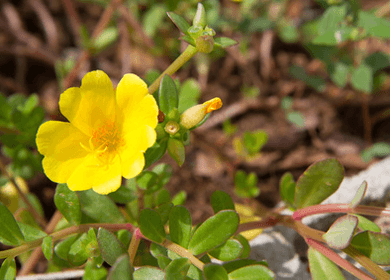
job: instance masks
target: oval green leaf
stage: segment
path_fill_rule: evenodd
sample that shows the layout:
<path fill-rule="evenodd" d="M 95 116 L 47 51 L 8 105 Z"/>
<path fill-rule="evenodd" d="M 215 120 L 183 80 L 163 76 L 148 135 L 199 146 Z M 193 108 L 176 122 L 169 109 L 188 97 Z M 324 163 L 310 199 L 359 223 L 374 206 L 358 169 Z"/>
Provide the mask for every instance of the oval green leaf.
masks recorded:
<path fill-rule="evenodd" d="M 136 270 L 133 275 L 133 279 L 136 280 L 143 280 L 148 279 L 159 280 L 163 280 L 165 279 L 165 275 L 164 271 L 154 267 L 141 267 L 141 268 Z"/>
<path fill-rule="evenodd" d="M 42 244 L 42 251 L 46 259 L 49 261 L 51 260 L 53 253 L 53 240 L 51 236 L 47 236 L 43 239 Z"/>
<path fill-rule="evenodd" d="M 54 198 L 54 202 L 57 208 L 70 224 L 79 225 L 81 220 L 81 210 L 79 198 L 76 193 L 77 192 L 72 191 L 68 188 L 66 184 L 58 184 L 56 190 Z"/>
<path fill-rule="evenodd" d="M 248 258 L 251 250 L 250 245 L 248 241 L 243 235 L 239 234 L 233 238 L 239 241 L 243 248 L 243 250 L 240 257 L 242 259 Z"/>
<path fill-rule="evenodd" d="M 341 250 L 347 247 L 350 243 L 353 236 L 355 230 L 358 224 L 358 218 L 354 216 L 350 215 L 346 215 L 339 218 L 333 223 L 329 229 L 323 236 L 324 239 L 328 245 L 332 248 Z"/>
<path fill-rule="evenodd" d="M 104 228 L 99 228 L 98 231 L 97 239 L 99 248 L 102 256 L 105 261 L 112 266 L 120 256 L 127 253 L 127 251 L 123 244 L 122 244 L 114 234 Z"/>
<path fill-rule="evenodd" d="M 176 161 L 179 166 L 182 166 L 185 160 L 185 150 L 183 142 L 177 139 L 173 138 L 169 138 L 167 147 L 169 155 Z"/>
<path fill-rule="evenodd" d="M 160 82 L 159 93 L 159 108 L 166 116 L 173 109 L 178 107 L 178 94 L 175 83 L 172 78 L 168 75 L 164 75 Z"/>
<path fill-rule="evenodd" d="M 378 233 L 367 231 L 356 234 L 351 241 L 351 245 L 368 257 L 374 262 L 379 265 L 390 265 L 390 238 L 387 234 Z"/>
<path fill-rule="evenodd" d="M 255 280 L 259 279 L 266 280 L 270 280 L 275 278 L 275 274 L 268 268 L 262 265 L 249 265 L 235 270 L 228 274 L 229 278 L 229 280 Z"/>
<path fill-rule="evenodd" d="M 173 260 L 172 260 L 166 268 L 165 271 L 165 279 L 180 280 L 184 280 L 187 273 L 190 267 L 191 262 L 186 258 L 178 258 Z"/>
<path fill-rule="evenodd" d="M 281 178 L 280 183 L 279 182 L 281 199 L 288 205 L 292 207 L 294 204 L 294 200 L 296 184 L 294 180 L 293 176 L 290 172 L 286 172 Z"/>
<path fill-rule="evenodd" d="M 22 244 L 24 241 L 24 237 L 13 215 L 4 204 L 0 202 L 0 242 L 6 245 L 15 246 Z"/>
<path fill-rule="evenodd" d="M 235 210 L 234 203 L 232 199 L 227 193 L 223 191 L 217 190 L 211 196 L 211 203 L 214 213 L 217 213 L 222 210 Z"/>
<path fill-rule="evenodd" d="M 321 280 L 326 279 L 343 280 L 345 279 L 341 272 L 335 263 L 331 261 L 326 257 L 316 250 L 310 247 L 309 246 L 308 255 L 310 270 L 313 280 Z"/>
<path fill-rule="evenodd" d="M 354 214 L 352 215 L 357 217 L 359 221 L 358 224 L 358 228 L 363 231 L 381 232 L 381 228 L 376 224 L 368 219 L 360 215 Z"/>
<path fill-rule="evenodd" d="M 104 223 L 123 223 L 126 221 L 116 205 L 109 197 L 105 195 L 101 195 L 91 190 L 84 191 L 78 192 L 80 200 L 82 211 L 84 213 L 91 218 L 97 222 Z"/>
<path fill-rule="evenodd" d="M 310 166 L 298 180 L 295 191 L 295 197 L 294 204 L 298 209 L 313 205 L 319 204 L 320 203 L 336 191 L 340 185 L 344 177 L 344 167 L 335 159 L 327 159 L 315 163 Z"/>
<path fill-rule="evenodd" d="M 241 255 L 243 250 L 243 246 L 241 244 L 238 240 L 230 239 L 229 239 L 221 246 L 209 252 L 210 255 L 215 258 L 222 261 L 231 261 L 237 259 Z"/>
<path fill-rule="evenodd" d="M 14 280 L 16 275 L 16 265 L 15 260 L 16 259 L 8 257 L 10 258 L 6 258 L 2 264 L 0 270 L 0 279 L 9 280 Z"/>
<path fill-rule="evenodd" d="M 188 34 L 188 30 L 190 27 L 190 26 L 184 18 L 172 12 L 167 12 L 168 16 L 181 32 L 185 34 Z"/>
<path fill-rule="evenodd" d="M 368 182 L 364 181 L 359 188 L 350 204 L 350 207 L 353 208 L 359 205 L 360 203 L 363 199 L 365 195 L 367 188 L 367 183 Z"/>
<path fill-rule="evenodd" d="M 235 233 L 238 227 L 239 223 L 239 216 L 235 211 L 231 210 L 224 210 L 219 212 L 205 221 L 194 233 L 190 241 L 188 250 L 193 254 L 196 255 L 204 253 L 217 247 L 224 243 L 227 240 Z"/>
<path fill-rule="evenodd" d="M 206 280 L 229 280 L 229 278 L 228 274 L 224 268 L 223 266 L 216 264 L 207 264 L 204 266 L 203 273 Z"/>
<path fill-rule="evenodd" d="M 140 214 L 138 223 L 141 231 L 144 236 L 157 243 L 161 243 L 166 237 L 165 229 L 160 216 L 157 212 L 151 209 L 143 209 L 141 213 Z"/>
<path fill-rule="evenodd" d="M 119 280 L 117 279 L 124 280 L 132 280 L 133 278 L 133 270 L 134 272 L 133 266 L 132 268 L 129 261 L 129 257 L 127 254 L 120 256 L 116 261 L 110 270 L 107 280 Z"/>
<path fill-rule="evenodd" d="M 170 237 L 171 241 L 187 249 L 190 240 L 192 227 L 192 221 L 191 216 L 189 212 L 185 207 L 181 206 L 175 206 L 171 211 L 169 219 L 169 227 Z"/>

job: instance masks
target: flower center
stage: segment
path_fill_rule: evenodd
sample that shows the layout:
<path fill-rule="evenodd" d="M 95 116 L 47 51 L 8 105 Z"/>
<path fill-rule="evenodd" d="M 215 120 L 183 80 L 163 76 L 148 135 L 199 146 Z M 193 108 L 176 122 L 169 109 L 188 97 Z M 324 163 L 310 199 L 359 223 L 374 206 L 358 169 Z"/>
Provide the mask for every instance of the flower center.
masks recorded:
<path fill-rule="evenodd" d="M 92 133 L 91 142 L 95 150 L 103 152 L 105 151 L 110 152 L 117 150 L 117 148 L 121 145 L 122 139 L 121 139 L 119 131 L 114 122 L 107 122 Z"/>

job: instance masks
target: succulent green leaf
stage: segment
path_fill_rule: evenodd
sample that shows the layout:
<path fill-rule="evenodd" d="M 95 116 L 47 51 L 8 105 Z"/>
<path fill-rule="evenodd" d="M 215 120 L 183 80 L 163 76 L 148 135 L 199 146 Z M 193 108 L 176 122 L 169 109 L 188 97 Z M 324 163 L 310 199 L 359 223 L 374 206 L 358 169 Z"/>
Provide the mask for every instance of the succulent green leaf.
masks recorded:
<path fill-rule="evenodd" d="M 150 253 L 151 253 L 153 257 L 157 258 L 159 256 L 168 256 L 168 250 L 164 247 L 158 244 L 154 243 L 152 243 L 150 247 Z"/>
<path fill-rule="evenodd" d="M 159 109 L 166 115 L 168 115 L 171 110 L 175 108 L 177 109 L 178 107 L 178 94 L 174 80 L 168 75 L 164 75 L 160 82 L 159 93 Z"/>
<path fill-rule="evenodd" d="M 366 149 L 361 152 L 361 156 L 363 160 L 363 161 L 368 162 L 374 158 L 377 157 L 384 157 L 389 155 L 390 153 L 390 146 L 388 143 L 384 142 L 380 142 L 374 144 L 370 147 Z"/>
<path fill-rule="evenodd" d="M 54 197 L 54 201 L 57 208 L 70 224 L 79 225 L 81 220 L 81 208 L 79 198 L 76 193 L 77 192 L 72 191 L 68 188 L 66 184 L 57 184 L 56 191 Z"/>
<path fill-rule="evenodd" d="M 228 239 L 224 244 L 209 252 L 210 255 L 215 258 L 222 261 L 231 261 L 236 259 L 239 258 L 243 251 L 243 247 L 239 241 L 232 239 Z"/>
<path fill-rule="evenodd" d="M 234 203 L 232 199 L 227 193 L 223 191 L 217 190 L 211 196 L 211 204 L 214 211 L 214 213 L 216 213 L 222 210 L 235 210 Z"/>
<path fill-rule="evenodd" d="M 158 265 L 160 268 L 165 270 L 165 268 L 169 265 L 172 260 L 169 258 L 165 256 L 164 256 L 161 255 L 156 257 Z"/>
<path fill-rule="evenodd" d="M 133 272 L 134 270 L 129 261 L 129 257 L 126 253 L 118 258 L 110 270 L 108 276 L 107 280 L 133 280 Z"/>
<path fill-rule="evenodd" d="M 261 265 L 268 267 L 268 264 L 264 261 L 259 261 L 248 259 L 240 259 L 238 260 L 227 262 L 224 263 L 223 266 L 226 270 L 229 273 L 240 268 L 250 265 L 258 264 Z"/>
<path fill-rule="evenodd" d="M 188 210 L 183 206 L 175 206 L 171 211 L 169 219 L 169 227 L 170 237 L 171 241 L 187 249 L 190 240 L 192 227 L 192 221 L 191 216 Z"/>
<path fill-rule="evenodd" d="M 46 233 L 38 228 L 25 223 L 17 222 L 18 225 L 24 237 L 25 242 L 28 242 L 33 241 L 38 239 L 43 238 L 47 236 L 47 233 Z"/>
<path fill-rule="evenodd" d="M 287 205 L 292 206 L 294 205 L 294 200 L 296 184 L 294 180 L 293 176 L 290 172 L 286 172 L 281 178 L 279 183 L 280 187 L 280 194 L 282 199 Z"/>
<path fill-rule="evenodd" d="M 63 260 L 68 261 L 68 253 L 71 247 L 71 245 L 82 235 L 75 235 L 77 236 L 72 236 L 65 239 L 66 240 L 61 241 L 55 245 L 54 250 L 55 254 L 60 258 Z"/>
<path fill-rule="evenodd" d="M 233 271 L 232 272 L 228 274 L 229 278 L 229 280 L 255 280 L 259 279 L 266 280 L 270 280 L 275 278 L 275 274 L 268 268 L 262 265 L 258 265 L 254 264 L 256 265 L 251 265 L 243 267 Z"/>
<path fill-rule="evenodd" d="M 360 10 L 358 14 L 358 17 L 357 26 L 364 28 L 371 36 L 386 38 L 390 38 L 390 21 L 384 18 L 380 18 L 375 15 L 375 13 Z"/>
<path fill-rule="evenodd" d="M 172 260 L 166 268 L 165 271 L 165 275 L 166 279 L 179 280 L 184 280 L 186 279 L 186 275 L 190 267 L 191 262 L 186 258 L 178 258 L 173 260 Z"/>
<path fill-rule="evenodd" d="M 169 137 L 164 137 L 164 138 L 157 140 L 157 142 L 145 152 L 145 168 L 149 167 L 150 165 L 154 163 L 162 157 L 165 153 L 167 148 L 168 142 Z"/>
<path fill-rule="evenodd" d="M 137 192 L 129 186 L 127 185 L 122 185 L 118 190 L 107 195 L 115 202 L 118 203 L 125 204 L 134 200 L 138 198 Z"/>
<path fill-rule="evenodd" d="M 251 250 L 250 245 L 248 241 L 243 235 L 239 234 L 235 236 L 234 239 L 238 240 L 243 248 L 240 258 L 243 259 L 248 258 Z"/>
<path fill-rule="evenodd" d="M 114 234 L 104 228 L 99 228 L 98 231 L 97 239 L 100 251 L 103 258 L 106 262 L 112 266 L 114 265 L 114 264 L 120 256 L 127 253 L 127 251 L 123 244 L 122 244 Z"/>
<path fill-rule="evenodd" d="M 205 265 L 203 270 L 204 276 L 206 280 L 227 280 L 229 279 L 228 274 L 223 266 L 217 264 L 213 264 L 211 263 Z"/>
<path fill-rule="evenodd" d="M 157 212 L 151 209 L 143 209 L 140 214 L 138 224 L 142 234 L 151 240 L 158 243 L 161 243 L 166 237 L 165 229 L 160 216 Z"/>
<path fill-rule="evenodd" d="M 190 241 L 188 249 L 192 254 L 197 255 L 211 250 L 221 245 L 225 242 L 235 233 L 238 227 L 239 223 L 239 216 L 235 211 L 231 210 L 223 210 L 208 219 L 196 229 Z"/>
<path fill-rule="evenodd" d="M 165 278 L 165 272 L 157 268 L 151 267 L 141 267 L 141 268 L 136 270 L 133 275 L 133 279 L 136 280 L 143 280 L 147 279 L 160 280 L 164 280 Z"/>
<path fill-rule="evenodd" d="M 364 181 L 363 182 L 356 193 L 354 198 L 353 199 L 350 204 L 350 207 L 353 208 L 359 205 L 361 201 L 362 201 L 365 195 L 367 188 L 367 183 L 368 182 Z"/>
<path fill-rule="evenodd" d="M 42 251 L 46 259 L 49 261 L 51 260 L 53 253 L 53 240 L 51 236 L 47 236 L 43 239 L 42 244 Z"/>
<path fill-rule="evenodd" d="M 162 204 L 157 207 L 156 210 L 160 216 L 161 218 L 162 223 L 165 225 L 167 222 L 169 218 L 170 213 L 173 207 L 173 204 L 169 202 L 168 203 Z"/>
<path fill-rule="evenodd" d="M 311 165 L 298 180 L 296 185 L 295 192 L 294 204 L 298 209 L 313 205 L 319 204 L 320 203 L 336 191 L 340 185 L 344 177 L 344 170 L 341 164 L 335 159 L 327 159 L 325 160 L 319 161 Z"/>
<path fill-rule="evenodd" d="M 16 276 L 16 266 L 15 259 L 10 257 L 9 257 L 5 259 L 1 266 L 0 271 L 0 279 L 9 280 L 14 280 Z"/>
<path fill-rule="evenodd" d="M 149 189 L 150 188 L 156 184 L 157 178 L 157 174 L 153 173 L 155 172 L 148 171 L 144 171 L 136 177 L 136 182 L 140 189 L 145 190 Z"/>
<path fill-rule="evenodd" d="M 366 231 L 379 232 L 377 233 L 381 232 L 381 228 L 376 224 L 368 219 L 360 215 L 354 214 L 351 215 L 358 217 L 358 228 L 363 231 Z"/>
<path fill-rule="evenodd" d="M 107 270 L 103 267 L 99 267 L 99 268 L 92 262 L 87 262 L 86 266 L 85 267 L 85 273 L 83 277 L 83 280 L 106 280 L 107 278 Z"/>
<path fill-rule="evenodd" d="M 194 79 L 188 79 L 181 85 L 180 89 L 179 100 L 179 105 L 178 107 L 179 113 L 182 113 L 189 108 L 198 104 L 198 102 L 201 92 L 200 86 L 198 82 Z"/>
<path fill-rule="evenodd" d="M 98 52 L 102 51 L 117 41 L 119 34 L 118 28 L 115 26 L 110 26 L 103 30 L 99 35 L 93 42 L 93 46 L 95 51 Z"/>
<path fill-rule="evenodd" d="M 214 44 L 217 46 L 224 48 L 226 48 L 237 44 L 238 42 L 230 38 L 226 37 L 217 37 L 219 38 L 214 38 Z"/>
<path fill-rule="evenodd" d="M 169 138 L 168 143 L 168 147 L 167 147 L 169 155 L 176 161 L 179 166 L 182 166 L 185 160 L 185 149 L 182 141 L 179 140 L 174 138 Z"/>
<path fill-rule="evenodd" d="M 24 237 L 13 215 L 12 214 L 4 204 L 0 202 L 0 242 L 4 244 L 5 245 L 16 246 L 22 244 L 24 241 Z"/>
<path fill-rule="evenodd" d="M 89 251 L 87 250 L 87 246 L 91 241 L 87 233 L 83 233 L 70 247 L 68 254 L 68 259 L 70 263 L 76 266 L 77 266 L 84 263 L 88 260 L 89 255 Z"/>
<path fill-rule="evenodd" d="M 390 237 L 385 234 L 367 231 L 358 233 L 354 236 L 350 244 L 363 254 L 370 258 L 374 262 L 379 265 L 390 265 Z"/>
<path fill-rule="evenodd" d="M 338 86 L 342 88 L 346 86 L 351 68 L 351 64 L 349 62 L 348 64 L 342 61 L 336 61 L 338 62 L 333 62 L 328 66 L 330 77 L 334 83 Z"/>
<path fill-rule="evenodd" d="M 353 70 L 352 74 L 351 83 L 354 88 L 358 90 L 368 94 L 372 92 L 373 90 L 373 86 L 374 74 L 373 69 L 364 63 L 362 63 L 358 68 Z"/>
<path fill-rule="evenodd" d="M 92 219 L 97 222 L 104 223 L 124 223 L 125 221 L 124 217 L 115 204 L 109 197 L 105 195 L 101 195 L 91 190 L 84 191 L 78 192 L 82 210 L 82 212 Z"/>
<path fill-rule="evenodd" d="M 323 236 L 324 239 L 328 245 L 332 248 L 341 250 L 346 248 L 350 243 L 353 236 L 355 230 L 358 224 L 358 218 L 354 216 L 350 215 L 346 215 L 339 218 L 333 223 L 329 229 Z"/>
<path fill-rule="evenodd" d="M 336 31 L 340 22 L 343 21 L 347 13 L 347 5 L 343 5 L 339 6 L 333 6 L 326 9 L 319 22 L 318 27 L 318 31 L 320 35 L 322 35 L 326 33 L 330 30 L 332 31 Z"/>
<path fill-rule="evenodd" d="M 181 32 L 187 35 L 188 35 L 188 31 L 187 31 L 190 27 L 189 23 L 182 17 L 172 12 L 167 12 L 168 16 Z"/>
<path fill-rule="evenodd" d="M 313 280 L 333 279 L 338 280 L 345 280 L 344 276 L 339 269 L 336 264 L 331 261 L 326 257 L 316 250 L 309 246 L 308 255 L 310 270 L 310 272 Z"/>
<path fill-rule="evenodd" d="M 173 205 L 177 206 L 178 205 L 183 205 L 185 202 L 187 197 L 187 193 L 183 190 L 181 191 L 179 191 L 172 199 L 172 201 Z"/>

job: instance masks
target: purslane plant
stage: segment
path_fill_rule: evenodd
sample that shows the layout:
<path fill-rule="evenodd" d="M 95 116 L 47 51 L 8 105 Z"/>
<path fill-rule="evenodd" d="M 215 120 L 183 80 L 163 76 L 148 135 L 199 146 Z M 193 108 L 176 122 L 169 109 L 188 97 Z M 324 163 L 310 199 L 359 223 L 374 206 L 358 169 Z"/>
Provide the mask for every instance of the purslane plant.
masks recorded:
<path fill-rule="evenodd" d="M 148 88 L 140 78 L 131 74 L 125 75 L 114 90 L 108 76 L 101 71 L 90 72 L 83 79 L 80 88 L 69 88 L 60 97 L 60 110 L 70 123 L 50 121 L 42 124 L 37 135 L 38 150 L 44 155 L 43 166 L 48 177 L 58 183 L 54 199 L 58 211 L 44 230 L 27 212 L 17 218 L 0 202 L 0 242 L 13 248 L 0 252 L 0 257 L 5 259 L 0 269 L 0 279 L 14 279 L 16 272 L 15 256 L 22 263 L 32 265 L 41 249 L 49 264 L 49 271 L 57 271 L 66 268 L 83 266 L 85 279 L 272 279 L 276 276 L 268 267 L 267 262 L 248 259 L 250 248 L 245 232 L 270 227 L 279 224 L 295 229 L 309 244 L 308 258 L 313 279 L 344 279 L 336 264 L 360 279 L 390 279 L 390 275 L 377 265 L 390 265 L 390 239 L 386 234 L 382 234 L 376 225 L 360 215 L 390 216 L 390 209 L 359 205 L 363 198 L 367 185 L 363 183 L 351 204 L 319 205 L 337 189 L 344 177 L 343 167 L 336 159 L 328 159 L 315 163 L 295 182 L 290 174 L 284 174 L 280 184 L 281 198 L 292 211 L 293 215 L 281 214 L 279 209 L 267 209 L 258 214 L 256 207 L 246 212 L 255 213 L 253 218 L 242 215 L 244 208 L 250 206 L 235 205 L 229 195 L 218 190 L 210 197 L 214 215 L 201 224 L 193 225 L 191 215 L 183 205 L 186 193 L 181 192 L 172 197 L 165 187 L 171 176 L 172 168 L 166 164 L 151 165 L 162 157 L 167 150 L 180 166 L 185 160 L 184 145 L 189 144 L 189 132 L 207 120 L 208 114 L 222 106 L 221 100 L 216 98 L 178 113 L 180 101 L 175 83 L 170 76 L 198 51 L 209 53 L 215 45 L 225 47 L 234 43 L 228 38 L 213 38 L 215 32 L 207 25 L 203 4 L 199 4 L 192 26 L 179 16 L 169 12 L 170 17 L 184 34 L 182 38 L 190 44 L 180 57 Z M 308 215 L 335 212 L 348 214 L 336 221 L 326 233 L 306 226 L 301 220 Z M 244 178 L 237 191 L 249 199 L 258 195 L 254 185 Z M 362 265 L 371 275 L 341 258 L 333 249 L 342 250 Z M 35 250 L 27 262 L 25 252 Z M 212 258 L 223 261 L 223 264 L 212 263 Z M 103 265 L 103 261 L 111 267 L 108 271 Z M 18 184 L 10 175 L 11 183 Z M 122 185 L 122 177 L 128 179 Z"/>

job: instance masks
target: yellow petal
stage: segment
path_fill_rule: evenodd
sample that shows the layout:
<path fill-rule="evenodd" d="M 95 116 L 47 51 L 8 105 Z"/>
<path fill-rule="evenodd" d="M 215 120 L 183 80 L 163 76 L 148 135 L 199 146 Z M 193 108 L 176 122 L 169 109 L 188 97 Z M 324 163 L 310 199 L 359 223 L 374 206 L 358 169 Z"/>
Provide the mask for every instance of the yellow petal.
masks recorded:
<path fill-rule="evenodd" d="M 87 153 L 85 149 L 83 149 L 80 143 L 86 146 L 89 146 L 88 142 L 89 138 L 79 130 L 70 123 L 55 121 L 48 121 L 40 126 L 37 133 L 36 139 L 36 143 L 39 151 L 42 155 L 47 156 L 47 155 L 60 161 L 66 161 L 72 159 L 81 158 L 85 157 Z"/>
<path fill-rule="evenodd" d="M 98 70 L 87 73 L 82 80 L 80 89 L 75 87 L 67 89 L 64 93 L 61 94 L 59 104 L 61 113 L 76 127 L 89 136 L 92 134 L 92 130 L 100 127 L 109 120 L 114 121 L 115 119 L 115 110 L 116 106 L 115 99 L 115 93 L 111 82 L 108 76 L 101 70 Z"/>
<path fill-rule="evenodd" d="M 66 183 L 74 171 L 84 162 L 84 158 L 74 158 L 67 160 L 61 161 L 49 156 L 45 156 L 42 162 L 43 168 L 46 175 L 51 181 L 58 183 Z"/>
<path fill-rule="evenodd" d="M 222 102 L 220 98 L 216 97 L 202 104 L 206 105 L 206 114 L 212 112 L 212 111 L 220 109 L 222 106 Z"/>
<path fill-rule="evenodd" d="M 122 158 L 122 154 L 121 157 L 122 176 L 128 179 L 132 178 L 140 174 L 144 167 L 145 163 L 145 159 L 143 153 L 139 153 L 134 154 L 130 157 L 128 157 Z"/>
<path fill-rule="evenodd" d="M 120 81 L 116 89 L 116 98 L 119 110 L 122 111 L 126 111 L 130 112 L 131 111 L 138 106 L 139 102 L 146 96 L 148 95 L 148 89 L 146 83 L 140 78 L 134 74 L 125 74 Z"/>
<path fill-rule="evenodd" d="M 121 183 L 121 165 L 120 160 L 118 155 L 114 155 L 109 164 L 104 164 L 93 154 L 89 154 L 85 159 L 85 161 L 73 172 L 67 183 L 70 190 L 77 191 L 85 190 L 93 188 L 95 192 L 102 194 L 107 194 L 116 190 L 120 187 Z"/>

